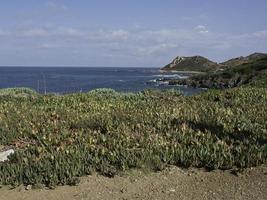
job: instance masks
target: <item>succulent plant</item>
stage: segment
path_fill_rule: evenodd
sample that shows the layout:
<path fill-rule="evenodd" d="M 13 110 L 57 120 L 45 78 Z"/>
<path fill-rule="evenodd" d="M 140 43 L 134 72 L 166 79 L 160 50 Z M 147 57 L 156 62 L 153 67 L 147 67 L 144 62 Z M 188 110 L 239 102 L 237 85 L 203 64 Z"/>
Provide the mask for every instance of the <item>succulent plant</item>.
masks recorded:
<path fill-rule="evenodd" d="M 8 161 L 0 163 L 0 184 L 24 185 L 46 185 L 52 188 L 58 185 L 67 184 L 74 185 L 78 183 L 78 177 L 96 172 L 111 177 L 124 170 L 143 167 L 155 170 L 161 170 L 169 164 L 185 167 L 205 167 L 211 169 L 217 169 L 244 168 L 266 163 L 267 153 L 267 89 L 247 87 L 221 91 L 213 90 L 191 97 L 186 97 L 175 91 L 159 91 L 149 90 L 135 94 L 129 93 L 118 93 L 112 90 L 99 90 L 81 94 L 71 94 L 62 96 L 29 94 L 35 96 L 24 98 L 19 95 L 11 97 L 5 96 L 0 96 L 0 145 L 15 146 L 15 152 Z"/>

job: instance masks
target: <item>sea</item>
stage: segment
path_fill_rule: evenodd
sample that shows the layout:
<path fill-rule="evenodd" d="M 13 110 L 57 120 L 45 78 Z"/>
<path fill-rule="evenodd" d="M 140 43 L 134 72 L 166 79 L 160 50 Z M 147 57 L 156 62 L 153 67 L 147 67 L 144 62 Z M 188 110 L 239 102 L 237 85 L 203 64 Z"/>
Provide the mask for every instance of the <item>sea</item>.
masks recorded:
<path fill-rule="evenodd" d="M 186 95 L 192 95 L 200 92 L 203 90 L 201 89 L 184 86 L 171 86 L 164 80 L 167 78 L 186 78 L 188 75 L 176 73 L 162 73 L 159 68 L 147 68 L 99 67 L 0 67 L 0 88 L 4 88 L 25 87 L 33 89 L 40 93 L 56 93 L 61 94 L 81 92 L 87 92 L 95 89 L 104 88 L 109 88 L 119 92 L 139 92 L 148 89 L 175 89 Z"/>

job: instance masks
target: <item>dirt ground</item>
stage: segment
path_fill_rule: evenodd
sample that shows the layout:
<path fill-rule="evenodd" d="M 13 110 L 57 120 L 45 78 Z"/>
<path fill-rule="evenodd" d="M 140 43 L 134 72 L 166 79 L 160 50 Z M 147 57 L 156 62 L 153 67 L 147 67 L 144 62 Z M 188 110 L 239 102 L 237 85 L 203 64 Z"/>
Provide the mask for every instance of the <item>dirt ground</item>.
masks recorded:
<path fill-rule="evenodd" d="M 112 199 L 121 200 L 128 200 L 135 199 L 142 200 L 193 199 L 223 199 L 227 200 L 231 199 L 250 200 L 267 199 L 267 166 L 262 166 L 256 168 L 248 169 L 241 173 L 234 174 L 229 171 L 223 171 L 217 170 L 210 172 L 200 169 L 192 169 L 186 170 L 175 167 L 171 167 L 161 172 L 155 173 L 146 173 L 139 171 L 132 171 L 120 176 L 113 178 L 109 178 L 98 175 L 94 175 L 81 178 L 81 183 L 77 186 L 58 186 L 55 190 L 43 189 L 26 189 L 24 185 L 11 190 L 9 186 L 5 186 L 0 189 L 0 200 L 48 200 L 83 200 L 87 199 L 98 200 Z"/>

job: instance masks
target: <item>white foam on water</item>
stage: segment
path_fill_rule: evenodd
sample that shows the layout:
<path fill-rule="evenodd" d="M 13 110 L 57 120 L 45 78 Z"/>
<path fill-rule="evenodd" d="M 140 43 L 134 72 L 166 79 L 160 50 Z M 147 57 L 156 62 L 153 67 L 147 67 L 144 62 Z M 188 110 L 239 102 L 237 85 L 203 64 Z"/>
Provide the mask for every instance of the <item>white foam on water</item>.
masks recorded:
<path fill-rule="evenodd" d="M 160 74 L 156 75 L 153 75 L 153 77 L 168 78 L 180 78 L 178 79 L 188 78 L 188 76 L 186 76 L 178 74 Z"/>

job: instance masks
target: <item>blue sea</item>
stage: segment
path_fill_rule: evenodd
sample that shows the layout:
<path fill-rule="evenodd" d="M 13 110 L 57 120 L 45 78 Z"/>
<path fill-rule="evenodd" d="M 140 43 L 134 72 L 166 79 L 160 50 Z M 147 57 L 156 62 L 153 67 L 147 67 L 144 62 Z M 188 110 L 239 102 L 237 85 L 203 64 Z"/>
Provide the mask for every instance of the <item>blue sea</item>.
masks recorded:
<path fill-rule="evenodd" d="M 191 95 L 202 91 L 199 89 L 182 86 L 170 86 L 163 81 L 165 77 L 172 78 L 185 78 L 185 75 L 174 73 L 164 73 L 160 72 L 160 69 L 154 68 L 127 68 L 105 67 L 0 67 L 0 88 L 21 87 L 26 87 L 31 88 L 40 93 L 57 93 L 61 94 L 79 92 L 85 92 L 99 88 L 110 88 L 117 91 L 130 92 L 139 92 L 149 88 L 168 89 L 174 88 L 186 95 Z"/>

